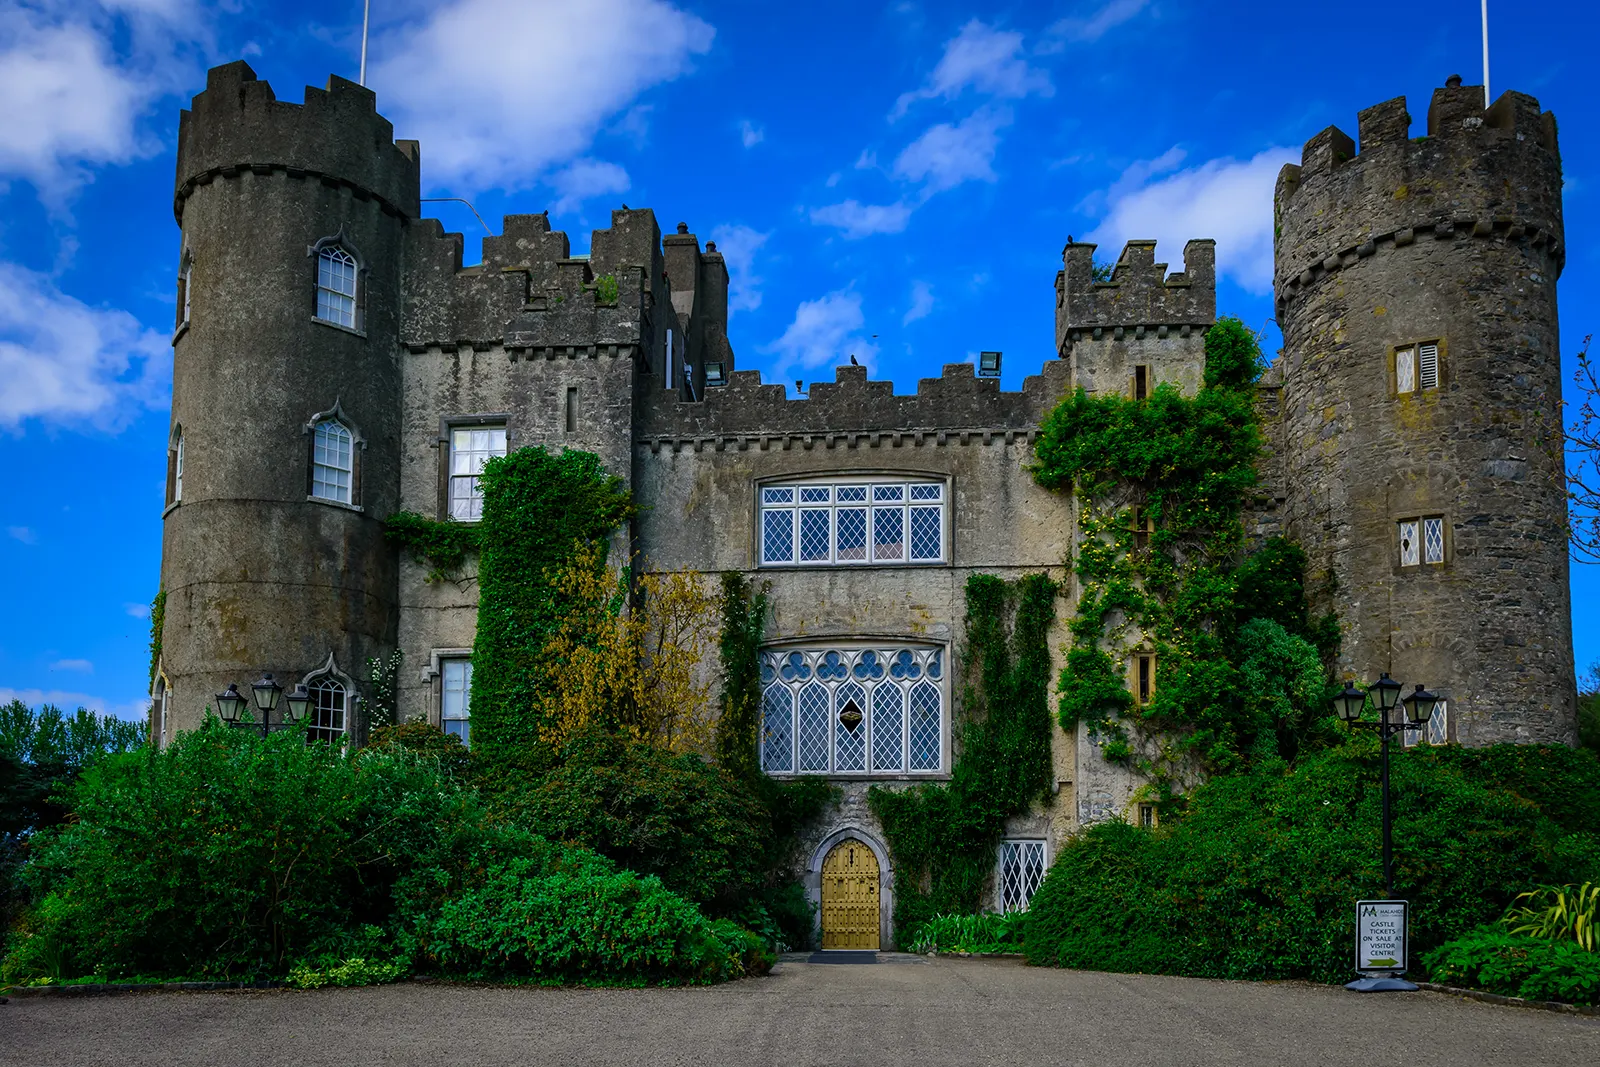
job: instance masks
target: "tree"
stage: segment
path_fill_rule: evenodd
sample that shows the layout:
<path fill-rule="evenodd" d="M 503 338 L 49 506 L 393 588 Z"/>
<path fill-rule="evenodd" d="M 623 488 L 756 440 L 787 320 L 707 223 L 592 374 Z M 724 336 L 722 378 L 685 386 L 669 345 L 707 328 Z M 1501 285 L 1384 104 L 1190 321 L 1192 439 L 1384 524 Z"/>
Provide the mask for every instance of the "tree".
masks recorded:
<path fill-rule="evenodd" d="M 600 545 L 583 546 L 556 572 L 552 585 L 565 613 L 542 651 L 542 670 L 547 681 L 538 696 L 541 742 L 559 749 L 577 731 L 593 724 L 621 730 L 631 737 L 676 752 L 707 752 L 711 743 L 716 715 L 710 696 L 712 678 L 701 666 L 703 652 L 716 638 L 720 602 L 697 572 L 678 571 L 638 576 L 630 592 L 627 575 L 607 568 Z"/>
<path fill-rule="evenodd" d="M 1569 540 L 1574 557 L 1581 562 L 1600 562 L 1600 408 L 1600 370 L 1591 359 L 1589 352 L 1593 335 L 1588 335 L 1577 355 L 1578 368 L 1573 379 L 1582 397 L 1570 426 L 1565 428 L 1569 509 Z"/>

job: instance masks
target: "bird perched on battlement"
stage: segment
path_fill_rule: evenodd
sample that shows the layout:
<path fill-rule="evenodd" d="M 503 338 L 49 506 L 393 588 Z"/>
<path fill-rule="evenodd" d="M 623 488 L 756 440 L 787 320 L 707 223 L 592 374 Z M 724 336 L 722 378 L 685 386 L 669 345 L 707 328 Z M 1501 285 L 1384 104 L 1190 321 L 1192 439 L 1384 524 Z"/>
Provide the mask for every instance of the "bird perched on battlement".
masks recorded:
<path fill-rule="evenodd" d="M 855 355 L 851 353 L 850 357 L 850 361 L 852 366 L 858 366 L 859 364 L 857 359 Z"/>

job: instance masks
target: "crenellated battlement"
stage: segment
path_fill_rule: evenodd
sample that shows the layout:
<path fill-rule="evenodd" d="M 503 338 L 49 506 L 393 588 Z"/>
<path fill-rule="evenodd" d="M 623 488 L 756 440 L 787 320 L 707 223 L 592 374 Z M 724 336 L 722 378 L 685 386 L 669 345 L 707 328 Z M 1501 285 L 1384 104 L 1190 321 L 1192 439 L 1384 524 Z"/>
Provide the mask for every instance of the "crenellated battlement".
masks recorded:
<path fill-rule="evenodd" d="M 996 379 L 976 377 L 972 363 L 945 364 L 939 377 L 921 379 L 914 394 L 895 394 L 893 381 L 869 381 L 865 366 L 837 366 L 834 382 L 813 382 L 806 397 L 789 399 L 784 384 L 764 384 L 759 371 L 735 371 L 726 387 L 708 390 L 702 400 L 690 402 L 669 393 L 654 395 L 641 413 L 639 440 L 656 448 L 682 443 L 713 443 L 720 448 L 732 440 L 739 447 L 765 447 L 764 440 L 798 438 L 832 444 L 859 445 L 987 441 L 1035 434 L 1042 418 L 1069 388 L 1070 373 L 1065 360 L 1046 361 L 1041 374 L 1027 377 L 1020 392 L 1002 392 Z"/>
<path fill-rule="evenodd" d="M 293 178 L 307 178 L 348 187 L 357 198 L 376 200 L 387 211 L 412 220 L 420 214 L 420 162 L 417 141 L 394 141 L 392 124 L 377 112 L 374 92 L 339 76 L 330 76 L 326 89 L 306 88 L 303 105 L 278 100 L 268 82 L 259 79 L 247 63 L 239 61 L 209 70 L 206 89 L 194 97 L 191 108 L 180 113 L 174 211 L 181 226 L 184 202 L 196 186 L 234 177 L 247 170 L 259 174 L 281 173 Z"/>
<path fill-rule="evenodd" d="M 1403 246 L 1426 234 L 1439 239 L 1471 237 L 1526 241 L 1549 250 L 1558 270 L 1562 261 L 1561 172 L 1555 120 L 1533 97 L 1508 90 L 1488 110 L 1482 107 L 1483 89 L 1454 79 L 1434 92 L 1428 111 L 1426 136 L 1414 138 L 1404 96 L 1364 109 L 1358 116 L 1359 145 L 1339 127 L 1328 127 L 1305 143 L 1300 164 L 1286 164 L 1279 174 L 1275 198 L 1278 235 L 1275 254 L 1279 306 L 1317 278 L 1371 255 L 1385 244 Z"/>
<path fill-rule="evenodd" d="M 1215 241 L 1191 240 L 1184 247 L 1185 271 L 1168 273 L 1167 264 L 1156 262 L 1156 241 L 1136 240 L 1127 242 L 1107 281 L 1095 278 L 1094 255 L 1097 244 L 1069 241 L 1063 252 L 1063 268 L 1057 275 L 1056 349 L 1061 352 L 1077 336 L 1088 331 L 1098 338 L 1102 331 L 1159 332 L 1163 337 L 1170 331 L 1206 328 L 1215 320 Z"/>

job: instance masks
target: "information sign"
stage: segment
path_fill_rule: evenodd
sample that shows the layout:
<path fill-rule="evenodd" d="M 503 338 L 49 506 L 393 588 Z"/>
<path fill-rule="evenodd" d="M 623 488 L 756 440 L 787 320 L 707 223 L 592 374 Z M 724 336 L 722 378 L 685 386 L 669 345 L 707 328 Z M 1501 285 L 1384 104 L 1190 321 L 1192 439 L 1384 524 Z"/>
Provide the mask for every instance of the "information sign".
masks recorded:
<path fill-rule="evenodd" d="M 1408 902 L 1403 900 L 1363 900 L 1357 902 L 1357 937 L 1356 970 L 1365 975 L 1398 975 L 1407 971 L 1408 933 Z"/>

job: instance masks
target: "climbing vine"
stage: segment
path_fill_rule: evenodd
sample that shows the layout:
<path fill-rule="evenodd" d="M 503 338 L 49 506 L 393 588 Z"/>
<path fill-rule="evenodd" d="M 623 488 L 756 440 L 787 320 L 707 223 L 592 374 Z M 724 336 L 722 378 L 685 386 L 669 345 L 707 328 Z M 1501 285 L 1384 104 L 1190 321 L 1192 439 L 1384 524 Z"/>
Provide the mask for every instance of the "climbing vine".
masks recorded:
<path fill-rule="evenodd" d="M 481 528 L 479 524 L 432 520 L 414 512 L 402 511 L 393 514 L 386 520 L 384 534 L 390 544 L 411 551 L 414 557 L 430 569 L 424 580 L 429 583 L 455 578 L 464 564 L 468 552 L 479 549 Z"/>
<path fill-rule="evenodd" d="M 741 572 L 727 572 L 722 575 L 721 608 L 722 625 L 719 644 L 722 685 L 719 701 L 720 712 L 715 735 L 715 752 L 718 764 L 736 777 L 751 781 L 760 777 L 758 754 L 760 745 L 761 699 L 760 650 L 765 631 L 765 619 L 768 608 L 768 583 L 755 588 Z"/>
<path fill-rule="evenodd" d="M 153 689 L 162 654 L 165 605 L 167 597 L 166 591 L 162 588 L 153 598 L 150 608 L 150 629 L 149 650 L 150 654 L 149 685 Z"/>
<path fill-rule="evenodd" d="M 1059 681 L 1059 718 L 1069 732 L 1084 723 L 1107 760 L 1134 764 L 1166 799 L 1190 770 L 1226 771 L 1258 758 L 1280 755 L 1324 716 L 1318 700 L 1306 700 L 1308 669 L 1322 682 L 1316 646 L 1326 649 L 1338 639 L 1331 620 L 1308 622 L 1303 585 L 1304 554 L 1277 538 L 1246 560 L 1242 511 L 1257 480 L 1256 461 L 1261 445 L 1253 388 L 1263 366 L 1254 337 L 1237 319 L 1223 318 L 1206 333 L 1204 387 L 1192 398 L 1163 382 L 1144 401 L 1079 391 L 1063 400 L 1042 424 L 1033 473 L 1041 486 L 1072 493 L 1078 502 L 1079 546 L 1073 564 L 1081 592 L 1070 631 L 1073 639 Z M 1283 710 L 1266 694 L 1243 691 L 1243 677 L 1270 680 L 1294 693 L 1294 716 L 1287 722 L 1267 718 Z M 1127 685 L 1131 656 L 1154 656 L 1153 688 L 1138 701 Z M 1299 668 L 1290 679 L 1262 659 L 1274 656 Z"/>
<path fill-rule="evenodd" d="M 962 656 L 962 721 L 956 740 L 952 777 L 948 784 L 926 783 L 902 792 L 875 785 L 869 793 L 869 805 L 882 826 L 895 862 L 896 928 L 904 932 L 938 914 L 968 914 L 980 909 L 983 891 L 993 873 L 996 849 L 1008 819 L 1027 810 L 1035 799 L 1048 797 L 1052 778 L 1050 720 L 1047 695 L 1052 671 L 1048 634 L 1054 622 L 1058 585 L 1046 575 L 1036 574 L 1011 583 L 990 575 L 972 575 L 966 584 L 966 643 Z"/>
<path fill-rule="evenodd" d="M 590 545 L 599 549 L 585 554 L 590 566 L 604 568 L 608 535 L 634 512 L 630 496 L 621 479 L 607 472 L 596 455 L 573 448 L 556 453 L 532 446 L 489 461 L 480 476 L 485 498 L 481 523 L 477 525 L 480 593 L 475 645 L 472 708 L 474 748 L 492 759 L 537 742 L 541 725 L 541 697 L 551 665 L 544 652 L 562 624 L 565 609 L 555 584 L 557 574 Z"/>

